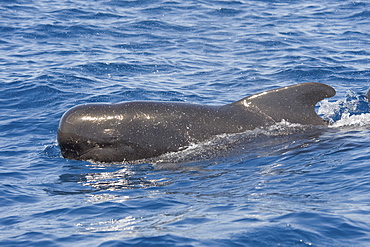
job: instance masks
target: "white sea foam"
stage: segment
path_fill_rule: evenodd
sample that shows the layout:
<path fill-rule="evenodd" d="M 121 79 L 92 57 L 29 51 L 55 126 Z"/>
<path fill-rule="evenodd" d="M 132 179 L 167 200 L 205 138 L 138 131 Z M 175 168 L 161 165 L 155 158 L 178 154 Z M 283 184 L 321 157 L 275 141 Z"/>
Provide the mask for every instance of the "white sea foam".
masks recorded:
<path fill-rule="evenodd" d="M 350 113 L 343 113 L 340 120 L 337 121 L 329 125 L 329 127 L 335 127 L 354 126 L 365 126 L 370 125 L 370 113 L 364 113 L 357 115 L 350 115 Z"/>
<path fill-rule="evenodd" d="M 324 100 L 319 104 L 318 113 L 319 115 L 330 122 L 329 127 L 335 128 L 349 126 L 365 126 L 370 125 L 370 113 L 366 112 L 362 109 L 360 109 L 360 105 L 367 104 L 367 102 L 359 100 L 359 98 L 353 96 L 353 93 L 349 92 L 348 95 L 348 99 L 344 99 L 333 102 L 329 102 L 328 100 Z M 369 110 L 367 106 L 365 110 Z"/>

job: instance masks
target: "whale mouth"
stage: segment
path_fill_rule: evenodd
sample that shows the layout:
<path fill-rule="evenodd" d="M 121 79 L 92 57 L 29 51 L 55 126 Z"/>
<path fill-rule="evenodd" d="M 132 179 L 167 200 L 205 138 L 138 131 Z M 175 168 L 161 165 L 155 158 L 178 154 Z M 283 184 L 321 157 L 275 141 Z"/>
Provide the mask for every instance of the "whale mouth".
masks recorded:
<path fill-rule="evenodd" d="M 102 147 L 98 145 L 88 144 L 87 142 L 75 141 L 70 140 L 70 141 L 63 143 L 59 144 L 61 151 L 62 156 L 67 159 L 84 160 L 98 160 L 102 162 L 113 162 L 116 160 L 111 159 L 112 155 L 109 155 L 109 153 L 117 152 L 117 150 L 113 148 L 107 147 Z"/>
<path fill-rule="evenodd" d="M 80 160 L 80 157 L 85 154 L 91 151 L 94 147 L 94 146 L 93 142 L 88 141 L 90 142 L 85 141 L 82 137 L 76 134 L 66 133 L 59 130 L 58 133 L 58 142 L 61 152 L 62 156 L 67 159 L 73 159 Z"/>
<path fill-rule="evenodd" d="M 116 162 L 124 162 L 128 160 L 133 160 L 136 154 L 136 153 L 140 151 L 140 147 L 132 143 L 120 141 L 119 143 L 115 138 L 109 138 L 109 140 L 104 139 L 102 140 L 93 140 L 85 138 L 77 134 L 73 133 L 66 133 L 59 130 L 58 137 L 58 142 L 61 152 L 62 156 L 67 159 L 83 160 L 96 161 L 107 163 Z"/>
<path fill-rule="evenodd" d="M 59 141 L 59 144 L 61 151 L 62 156 L 67 159 L 84 160 L 98 160 L 102 162 L 113 162 L 116 161 L 110 157 L 114 157 L 113 154 L 117 152 L 117 148 L 114 148 L 114 145 L 107 143 L 103 145 L 90 141 L 83 140 L 70 137 L 65 141 Z"/>
<path fill-rule="evenodd" d="M 117 148 L 111 147 L 103 147 L 105 148 L 99 147 L 94 147 L 81 154 L 78 158 L 80 160 L 85 160 L 102 163 L 110 163 L 121 162 L 125 162 L 125 159 L 122 157 L 117 158 L 117 152 L 118 152 Z"/>
<path fill-rule="evenodd" d="M 73 159 L 80 160 L 83 155 L 85 155 L 90 152 L 95 148 L 91 147 L 86 147 L 86 145 L 84 145 L 85 147 L 83 148 L 80 142 L 75 141 L 71 139 L 69 141 L 65 142 L 59 142 L 59 144 L 61 151 L 62 156 L 67 159 Z"/>

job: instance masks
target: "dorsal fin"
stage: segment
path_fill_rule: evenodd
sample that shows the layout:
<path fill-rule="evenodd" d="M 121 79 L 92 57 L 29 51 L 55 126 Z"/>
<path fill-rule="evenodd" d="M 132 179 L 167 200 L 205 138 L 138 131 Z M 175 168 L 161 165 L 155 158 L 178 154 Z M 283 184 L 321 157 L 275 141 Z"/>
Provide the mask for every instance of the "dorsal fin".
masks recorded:
<path fill-rule="evenodd" d="M 247 97 L 239 101 L 233 103 L 230 105 L 236 105 L 251 108 L 251 110 L 260 112 L 262 114 L 267 116 L 277 122 L 284 120 L 293 123 L 319 125 L 326 125 L 327 123 L 317 115 L 314 108 L 317 103 L 325 98 L 334 96 L 336 92 L 332 87 L 321 83 L 304 83 L 267 91 Z"/>

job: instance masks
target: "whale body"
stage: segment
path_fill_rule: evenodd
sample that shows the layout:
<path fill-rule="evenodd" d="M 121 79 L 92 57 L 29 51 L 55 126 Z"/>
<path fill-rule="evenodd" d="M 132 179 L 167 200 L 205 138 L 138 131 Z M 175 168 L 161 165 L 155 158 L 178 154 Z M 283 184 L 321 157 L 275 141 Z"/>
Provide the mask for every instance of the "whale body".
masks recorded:
<path fill-rule="evenodd" d="M 247 97 L 230 104 L 218 106 L 213 106 L 168 102 L 131 102 L 115 104 L 86 104 L 73 107 L 64 114 L 60 121 L 57 138 L 63 157 L 68 159 L 87 160 L 98 162 L 126 162 L 148 158 L 156 157 L 164 153 L 180 151 L 194 143 L 200 143 L 220 134 L 229 133 L 239 133 L 257 128 L 262 128 L 273 125 L 284 120 L 293 123 L 324 126 L 329 124 L 317 115 L 314 108 L 317 103 L 325 98 L 335 96 L 335 90 L 330 86 L 319 83 L 303 83 L 295 85 L 267 91 Z"/>

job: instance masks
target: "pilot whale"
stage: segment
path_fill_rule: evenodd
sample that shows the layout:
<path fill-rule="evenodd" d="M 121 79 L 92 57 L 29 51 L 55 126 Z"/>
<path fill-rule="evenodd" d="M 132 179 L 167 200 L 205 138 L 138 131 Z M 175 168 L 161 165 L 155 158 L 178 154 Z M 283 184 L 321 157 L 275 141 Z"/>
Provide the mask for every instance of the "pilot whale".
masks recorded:
<path fill-rule="evenodd" d="M 283 120 L 304 125 L 315 125 L 324 126 L 329 124 L 317 115 L 314 108 L 317 103 L 325 98 L 335 96 L 335 90 L 330 86 L 319 83 L 303 83 L 286 87 L 275 89 L 252 95 L 230 104 L 218 106 L 212 106 L 170 102 L 160 102 L 142 101 L 113 104 L 87 104 L 75 106 L 66 112 L 61 118 L 58 130 L 57 138 L 63 157 L 68 159 L 87 160 L 98 162 L 127 162 L 142 159 L 156 157 L 165 153 L 180 151 L 194 143 L 200 143 L 220 134 L 229 133 L 239 133 L 257 128 L 262 128 L 273 125 Z"/>

